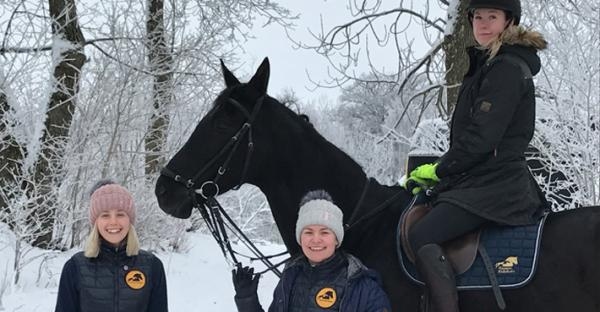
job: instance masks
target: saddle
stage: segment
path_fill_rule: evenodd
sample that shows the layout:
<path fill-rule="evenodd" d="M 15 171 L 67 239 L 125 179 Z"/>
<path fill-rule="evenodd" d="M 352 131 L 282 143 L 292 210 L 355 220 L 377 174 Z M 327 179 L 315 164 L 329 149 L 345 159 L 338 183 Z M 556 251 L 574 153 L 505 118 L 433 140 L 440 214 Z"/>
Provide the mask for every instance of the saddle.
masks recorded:
<path fill-rule="evenodd" d="M 456 274 L 461 274 L 467 271 L 472 265 L 476 258 L 482 229 L 480 229 L 464 235 L 441 245 L 448 260 L 451 264 Z M 403 213 L 400 222 L 401 236 L 402 247 L 408 259 L 414 264 L 415 262 L 415 251 L 413 251 L 408 239 L 408 234 L 411 226 L 425 216 L 433 207 L 427 202 L 413 205 Z"/>
<path fill-rule="evenodd" d="M 491 289 L 497 302 L 499 308 L 503 310 L 506 306 L 501 290 L 521 287 L 529 283 L 533 277 L 539 257 L 538 253 L 543 229 L 547 214 L 545 214 L 535 223 L 530 225 L 514 226 L 491 225 L 448 242 L 441 245 L 456 274 L 456 285 L 458 290 Z M 396 247 L 401 267 L 410 280 L 421 285 L 425 284 L 417 272 L 415 263 L 415 253 L 411 248 L 408 238 L 408 234 L 411 227 L 432 209 L 429 202 L 416 195 L 409 207 L 404 211 L 398 224 L 398 235 Z"/>

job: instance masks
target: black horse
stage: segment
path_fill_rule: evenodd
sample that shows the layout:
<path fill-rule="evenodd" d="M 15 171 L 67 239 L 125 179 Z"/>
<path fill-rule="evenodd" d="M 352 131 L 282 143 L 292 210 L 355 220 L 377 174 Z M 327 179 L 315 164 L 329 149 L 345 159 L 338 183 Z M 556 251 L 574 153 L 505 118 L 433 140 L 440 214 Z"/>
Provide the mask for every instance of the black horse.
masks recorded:
<path fill-rule="evenodd" d="M 411 195 L 398 186 L 384 186 L 372 180 L 361 202 L 360 200 L 367 178 L 361 167 L 346 154 L 322 137 L 305 119 L 266 94 L 269 75 L 269 61 L 265 59 L 249 82 L 242 83 L 222 64 L 226 88 L 216 99 L 214 106 L 200 122 L 189 139 L 167 165 L 166 173 L 158 178 L 155 191 L 160 208 L 177 218 L 188 218 L 192 210 L 192 196 L 202 203 L 202 197 L 196 193 L 222 193 L 242 183 L 257 185 L 266 196 L 278 227 L 288 251 L 293 254 L 301 252 L 293 234 L 300 199 L 306 192 L 317 189 L 326 189 L 344 212 L 345 223 L 355 214 L 354 220 L 367 216 L 348 230 L 342 247 L 360 258 L 365 264 L 381 273 L 385 288 L 391 299 L 394 311 L 417 311 L 421 289 L 409 281 L 402 272 L 396 256 L 396 227 L 402 211 L 411 199 Z M 503 291 L 508 311 L 587 311 L 600 311 L 600 207 L 587 207 L 553 214 L 548 217 L 542 242 L 538 270 L 533 280 L 524 287 Z M 500 311 L 490 289 L 459 292 L 461 311 Z M 369 213 L 395 195 L 397 200 L 378 213 Z M 173 173 L 186 178 L 174 180 Z"/>

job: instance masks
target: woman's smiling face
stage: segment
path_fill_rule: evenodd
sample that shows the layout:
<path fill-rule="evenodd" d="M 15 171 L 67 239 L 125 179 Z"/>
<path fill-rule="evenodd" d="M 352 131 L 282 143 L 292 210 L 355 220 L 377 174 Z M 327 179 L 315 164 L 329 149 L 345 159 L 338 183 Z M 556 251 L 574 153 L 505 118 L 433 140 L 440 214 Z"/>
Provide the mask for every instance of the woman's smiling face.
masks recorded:
<path fill-rule="evenodd" d="M 473 10 L 473 19 L 472 24 L 474 37 L 478 44 L 486 48 L 490 42 L 497 38 L 508 25 L 505 12 L 503 10 L 483 8 Z"/>
<path fill-rule="evenodd" d="M 130 226 L 130 222 L 129 217 L 125 211 L 120 209 L 109 209 L 109 210 L 102 212 L 97 219 L 96 223 L 99 233 L 103 239 L 115 247 L 119 246 L 121 243 L 127 236 Z"/>
<path fill-rule="evenodd" d="M 308 225 L 303 228 L 300 235 L 300 244 L 303 252 L 311 264 L 317 264 L 331 257 L 335 252 L 338 242 L 337 238 L 334 232 L 326 226 L 320 225 Z"/>

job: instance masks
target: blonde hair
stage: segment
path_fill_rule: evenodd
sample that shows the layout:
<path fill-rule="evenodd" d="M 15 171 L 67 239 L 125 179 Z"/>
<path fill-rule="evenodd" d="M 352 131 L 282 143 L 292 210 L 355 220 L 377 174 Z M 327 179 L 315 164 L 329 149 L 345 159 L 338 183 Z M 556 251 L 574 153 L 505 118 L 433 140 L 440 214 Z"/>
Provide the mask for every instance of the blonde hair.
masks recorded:
<path fill-rule="evenodd" d="M 84 249 L 84 256 L 88 258 L 97 258 L 99 254 L 100 250 L 101 240 L 97 225 L 95 223 L 86 241 Z M 126 256 L 134 256 L 138 255 L 140 247 L 139 246 L 139 240 L 134 226 L 131 223 L 126 239 L 127 239 L 126 252 Z"/>

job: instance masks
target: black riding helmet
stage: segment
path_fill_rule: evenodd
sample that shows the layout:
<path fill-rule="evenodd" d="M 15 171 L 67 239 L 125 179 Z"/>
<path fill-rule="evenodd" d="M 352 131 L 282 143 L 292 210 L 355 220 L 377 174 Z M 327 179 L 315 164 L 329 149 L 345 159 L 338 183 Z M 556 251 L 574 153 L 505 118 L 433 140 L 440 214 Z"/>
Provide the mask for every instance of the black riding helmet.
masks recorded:
<path fill-rule="evenodd" d="M 521 9 L 520 0 L 471 0 L 471 1 L 468 7 L 468 18 L 470 23 L 472 24 L 473 14 L 474 10 L 480 8 L 486 8 L 499 9 L 505 11 L 507 14 L 507 19 L 511 18 L 514 20 L 514 24 L 517 25 L 519 24 L 521 15 Z"/>

